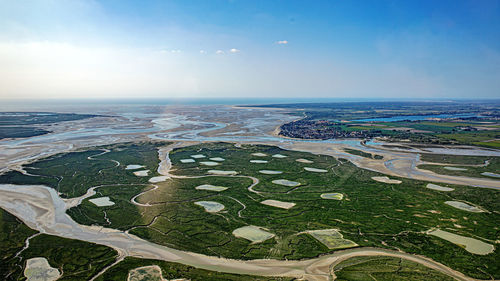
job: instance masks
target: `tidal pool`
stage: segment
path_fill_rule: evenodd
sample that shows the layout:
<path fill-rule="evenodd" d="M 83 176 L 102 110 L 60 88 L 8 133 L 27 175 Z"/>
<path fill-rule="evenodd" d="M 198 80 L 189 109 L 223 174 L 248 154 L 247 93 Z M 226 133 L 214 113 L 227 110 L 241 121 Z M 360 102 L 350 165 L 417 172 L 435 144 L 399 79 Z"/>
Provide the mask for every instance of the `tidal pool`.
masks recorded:
<path fill-rule="evenodd" d="M 157 177 L 153 177 L 148 180 L 150 183 L 154 183 L 163 182 L 170 178 L 169 176 L 155 176 Z"/>
<path fill-rule="evenodd" d="M 264 157 L 268 155 L 264 153 L 263 153 L 252 153 L 251 155 L 259 157 Z"/>
<path fill-rule="evenodd" d="M 306 232 L 330 249 L 341 249 L 354 247 L 359 246 L 354 242 L 348 239 L 344 239 L 342 234 L 336 229 L 324 229 L 320 230 L 312 230 Z"/>
<path fill-rule="evenodd" d="M 107 206 L 111 206 L 115 204 L 115 203 L 111 201 L 109 197 L 105 196 L 107 197 L 102 197 L 91 199 L 89 199 L 89 201 L 99 207 Z"/>
<path fill-rule="evenodd" d="M 271 238 L 275 235 L 271 233 L 264 230 L 259 227 L 251 225 L 250 226 L 246 226 L 238 228 L 233 231 L 233 235 L 237 237 L 246 239 L 254 243 L 257 243 L 262 242 Z"/>
<path fill-rule="evenodd" d="M 402 181 L 388 178 L 387 176 L 373 176 L 372 179 L 379 182 L 391 184 L 398 184 L 402 183 Z"/>
<path fill-rule="evenodd" d="M 58 279 L 61 275 L 58 269 L 51 267 L 46 258 L 42 257 L 37 257 L 28 259 L 26 263 L 26 267 L 24 271 L 24 275 L 28 281 L 53 281 Z"/>
<path fill-rule="evenodd" d="M 453 188 L 445 187 L 430 183 L 426 185 L 426 189 L 427 188 L 439 191 L 446 191 L 444 192 L 452 191 L 455 189 Z"/>
<path fill-rule="evenodd" d="M 266 170 L 260 170 L 259 173 L 271 175 L 274 175 L 283 173 L 282 171 Z"/>
<path fill-rule="evenodd" d="M 296 159 L 296 161 L 301 163 L 310 164 L 314 163 L 313 161 L 301 158 L 300 159 Z"/>
<path fill-rule="evenodd" d="M 324 173 L 328 172 L 326 171 L 328 170 L 323 169 L 319 169 L 310 167 L 304 167 L 304 170 L 311 172 Z"/>
<path fill-rule="evenodd" d="M 197 186 L 196 185 L 195 189 L 200 190 L 204 190 L 215 191 L 219 192 L 228 189 L 227 187 L 220 186 L 216 186 L 208 184 L 205 184 Z"/>
<path fill-rule="evenodd" d="M 298 182 L 288 180 L 284 179 L 280 179 L 276 180 L 273 180 L 272 183 L 287 186 L 292 187 L 300 185 L 300 183 Z"/>
<path fill-rule="evenodd" d="M 432 229 L 428 231 L 427 230 L 427 234 L 435 236 L 453 243 L 463 248 L 467 251 L 474 254 L 482 255 L 486 255 L 494 251 L 494 246 L 474 238 L 467 237 L 455 234 L 445 231 L 438 229 Z"/>
<path fill-rule="evenodd" d="M 140 171 L 136 171 L 132 173 L 137 176 L 142 177 L 148 176 L 149 170 L 142 170 Z"/>
<path fill-rule="evenodd" d="M 482 175 L 492 177 L 500 178 L 500 174 L 498 174 L 490 172 L 484 172 L 480 174 Z"/>
<path fill-rule="evenodd" d="M 277 200 L 268 199 L 261 202 L 261 204 L 262 204 L 274 207 L 286 209 L 289 209 L 295 206 L 296 204 L 297 203 L 279 201 Z"/>
<path fill-rule="evenodd" d="M 211 201 L 198 201 L 193 204 L 195 204 L 204 207 L 206 212 L 218 212 L 224 209 L 225 207 L 224 205 L 217 202 Z"/>
<path fill-rule="evenodd" d="M 210 173 L 208 174 L 223 175 L 235 175 L 239 173 L 235 171 L 216 170 L 210 170 L 206 172 Z"/>
<path fill-rule="evenodd" d="M 280 154 L 276 154 L 272 155 L 272 157 L 277 158 L 284 158 L 288 157 L 288 156 Z"/>
<path fill-rule="evenodd" d="M 343 198 L 343 194 L 341 193 L 324 193 L 320 195 L 321 198 L 326 199 L 342 200 Z"/>
<path fill-rule="evenodd" d="M 180 162 L 183 163 L 193 163 L 196 161 L 193 159 L 181 159 Z"/>
<path fill-rule="evenodd" d="M 445 166 L 444 169 L 452 171 L 467 171 L 467 169 L 465 168 L 453 167 Z"/>
<path fill-rule="evenodd" d="M 252 163 L 256 163 L 261 164 L 268 163 L 268 161 L 266 160 L 251 160 L 248 162 Z"/>
<path fill-rule="evenodd" d="M 215 161 L 222 162 L 220 161 L 225 161 L 225 159 L 220 157 L 212 157 L 214 158 L 209 158 L 210 160 Z"/>
<path fill-rule="evenodd" d="M 202 154 L 198 154 L 194 155 L 191 155 L 191 157 L 197 159 L 201 158 L 205 158 L 206 156 Z"/>
<path fill-rule="evenodd" d="M 483 210 L 477 207 L 463 202 L 457 201 L 445 201 L 445 204 L 463 210 L 471 212 L 479 213 L 480 212 L 484 212 Z"/>
<path fill-rule="evenodd" d="M 143 165 L 139 165 L 133 164 L 131 165 L 127 165 L 125 169 L 128 170 L 132 170 L 139 169 L 144 167 Z"/>
<path fill-rule="evenodd" d="M 219 165 L 219 163 L 211 161 L 204 161 L 200 162 L 201 165 L 210 166 L 215 166 Z"/>

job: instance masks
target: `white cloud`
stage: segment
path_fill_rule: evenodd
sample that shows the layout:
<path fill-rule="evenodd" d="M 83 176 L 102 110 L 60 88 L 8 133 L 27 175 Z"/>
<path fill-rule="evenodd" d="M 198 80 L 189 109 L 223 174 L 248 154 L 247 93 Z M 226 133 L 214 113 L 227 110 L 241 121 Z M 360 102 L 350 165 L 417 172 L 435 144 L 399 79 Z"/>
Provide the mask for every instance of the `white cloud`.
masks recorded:
<path fill-rule="evenodd" d="M 222 50 L 217 50 L 215 53 L 218 55 L 222 55 L 226 53 Z"/>
<path fill-rule="evenodd" d="M 199 54 L 207 54 L 207 51 L 203 50 L 198 51 L 201 53 Z"/>
<path fill-rule="evenodd" d="M 277 41 L 276 44 L 283 45 L 285 45 L 289 43 L 287 40 L 279 40 L 281 41 Z"/>
<path fill-rule="evenodd" d="M 241 51 L 238 49 L 232 48 L 232 50 L 231 48 L 229 52 L 235 54 L 233 53 L 238 53 Z"/>
<path fill-rule="evenodd" d="M 181 53 L 181 50 L 177 49 L 173 49 L 172 51 L 171 49 L 171 53 Z"/>

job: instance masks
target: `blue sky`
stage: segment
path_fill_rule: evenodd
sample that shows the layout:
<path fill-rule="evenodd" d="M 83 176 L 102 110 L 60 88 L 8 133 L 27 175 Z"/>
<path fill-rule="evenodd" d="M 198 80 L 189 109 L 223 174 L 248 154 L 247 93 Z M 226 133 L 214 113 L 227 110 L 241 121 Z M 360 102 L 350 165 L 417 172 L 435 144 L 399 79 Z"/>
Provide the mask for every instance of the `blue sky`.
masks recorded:
<path fill-rule="evenodd" d="M 380 98 L 500 98 L 500 1 L 489 0 L 453 1 L 242 1 L 158 1 L 22 0 L 16 1 L 0 0 L 0 78 L 0 98 L 117 98 L 149 97 L 153 98 L 270 97 Z"/>

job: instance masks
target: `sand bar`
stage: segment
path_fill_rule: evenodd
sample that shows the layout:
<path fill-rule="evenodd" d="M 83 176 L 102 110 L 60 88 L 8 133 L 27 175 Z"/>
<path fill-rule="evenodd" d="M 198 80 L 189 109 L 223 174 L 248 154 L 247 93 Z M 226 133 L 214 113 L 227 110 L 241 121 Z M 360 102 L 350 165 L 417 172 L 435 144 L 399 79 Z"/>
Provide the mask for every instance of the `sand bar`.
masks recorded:
<path fill-rule="evenodd" d="M 136 171 L 132 173 L 137 176 L 142 177 L 148 176 L 148 174 L 150 170 L 143 170 L 139 171 Z"/>
<path fill-rule="evenodd" d="M 193 159 L 181 159 L 180 162 L 183 163 L 193 163 L 196 161 Z"/>
<path fill-rule="evenodd" d="M 211 161 L 204 161 L 200 162 L 201 165 L 210 166 L 215 166 L 219 165 L 219 163 Z"/>
<path fill-rule="evenodd" d="M 268 155 L 264 153 L 263 153 L 252 153 L 251 155 L 259 157 L 264 157 Z"/>
<path fill-rule="evenodd" d="M 274 175 L 281 174 L 283 173 L 282 171 L 266 170 L 261 170 L 258 172 L 263 174 Z"/>
<path fill-rule="evenodd" d="M 132 165 L 127 165 L 125 169 L 128 170 L 132 170 L 139 169 L 144 167 L 146 166 L 142 165 L 130 164 Z"/>
<path fill-rule="evenodd" d="M 288 156 L 280 154 L 275 154 L 271 156 L 275 158 L 281 158 L 279 159 L 283 158 L 287 158 Z"/>
<path fill-rule="evenodd" d="M 452 191 L 455 189 L 453 188 L 445 187 L 438 185 L 430 183 L 426 185 L 426 188 L 435 190 L 439 191 L 443 191 L 447 192 Z"/>
<path fill-rule="evenodd" d="M 220 157 L 215 157 L 211 158 L 208 158 L 213 161 L 217 161 L 220 162 L 225 161 L 225 159 Z"/>
<path fill-rule="evenodd" d="M 387 176 L 373 176 L 372 179 L 379 182 L 391 184 L 401 184 L 402 182 L 403 181 L 388 178 Z"/>
<path fill-rule="evenodd" d="M 195 155 L 191 155 L 191 157 L 196 159 L 205 158 L 206 156 L 202 154 L 197 154 Z"/>
<path fill-rule="evenodd" d="M 301 158 L 300 159 L 296 159 L 296 161 L 301 163 L 310 164 L 314 163 L 313 161 Z"/>
<path fill-rule="evenodd" d="M 322 173 L 326 173 L 327 171 L 328 170 L 315 168 L 309 167 L 304 167 L 304 170 L 311 172 Z"/>

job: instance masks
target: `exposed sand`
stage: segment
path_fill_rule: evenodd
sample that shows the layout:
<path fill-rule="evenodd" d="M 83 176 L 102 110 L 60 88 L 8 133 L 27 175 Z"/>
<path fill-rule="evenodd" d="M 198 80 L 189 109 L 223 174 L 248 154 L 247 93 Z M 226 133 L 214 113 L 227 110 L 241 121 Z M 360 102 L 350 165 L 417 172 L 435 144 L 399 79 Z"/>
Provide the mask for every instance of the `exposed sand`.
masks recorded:
<path fill-rule="evenodd" d="M 216 170 L 210 170 L 206 172 L 210 174 L 221 175 L 235 175 L 239 173 L 235 171 Z"/>
<path fill-rule="evenodd" d="M 250 226 L 246 226 L 242 227 L 236 229 L 232 232 L 234 236 L 241 238 L 243 238 L 249 240 L 254 243 L 257 243 L 262 242 L 271 238 L 275 235 L 271 233 L 264 230 L 259 227 L 251 225 Z"/>
<path fill-rule="evenodd" d="M 452 191 L 455 189 L 453 188 L 445 187 L 430 183 L 426 185 L 426 189 L 427 188 L 439 191 L 443 191 L 447 192 Z"/>
<path fill-rule="evenodd" d="M 216 186 L 208 184 L 202 184 L 204 185 L 196 186 L 195 189 L 200 190 L 204 190 L 215 191 L 219 192 L 228 189 L 228 187 L 218 186 Z"/>
<path fill-rule="evenodd" d="M 342 234 L 336 229 L 323 229 L 321 230 L 311 230 L 306 232 L 329 248 L 330 249 L 342 249 L 354 247 L 359 246 L 354 242 L 348 239 L 344 239 Z"/>
<path fill-rule="evenodd" d="M 133 164 L 131 165 L 127 165 L 125 169 L 128 170 L 132 170 L 139 169 L 145 167 L 144 165 L 137 165 Z"/>
<path fill-rule="evenodd" d="M 304 170 L 311 172 L 321 173 L 325 173 L 329 171 L 326 171 L 328 170 L 315 168 L 309 167 L 304 167 Z"/>
<path fill-rule="evenodd" d="M 392 179 L 390 179 L 386 176 L 373 176 L 372 179 L 379 182 L 391 184 L 401 184 L 402 182 L 403 181 Z"/>
<path fill-rule="evenodd" d="M 279 180 L 274 180 L 271 182 L 275 184 L 282 185 L 292 187 L 299 186 L 300 184 L 299 182 L 291 181 L 284 179 L 277 179 Z"/>
<path fill-rule="evenodd" d="M 251 163 L 264 164 L 269 162 L 266 160 L 252 160 L 248 161 Z"/>
<path fill-rule="evenodd" d="M 280 154 L 275 154 L 273 155 L 272 156 L 272 157 L 277 158 L 287 158 L 288 156 Z"/>
<path fill-rule="evenodd" d="M 325 199 L 342 200 L 344 195 L 341 193 L 324 193 L 319 196 L 324 199 Z"/>
<path fill-rule="evenodd" d="M 211 201 L 199 201 L 194 203 L 195 204 L 204 207 L 206 212 L 218 212 L 224 209 L 226 207 L 222 204 L 217 202 Z"/>
<path fill-rule="evenodd" d="M 111 201 L 109 197 L 105 196 L 107 197 L 101 197 L 97 198 L 89 199 L 89 203 L 90 202 L 94 204 L 99 207 L 107 206 L 111 206 L 115 204 L 115 203 Z"/>
<path fill-rule="evenodd" d="M 310 164 L 314 163 L 313 161 L 301 158 L 297 159 L 296 160 L 296 161 L 301 163 Z"/>
<path fill-rule="evenodd" d="M 283 173 L 282 171 L 266 170 L 261 170 L 258 172 L 263 174 L 274 175 L 281 174 Z"/>
<path fill-rule="evenodd" d="M 220 162 L 225 161 L 225 159 L 220 157 L 215 157 L 211 158 L 208 158 L 213 161 L 217 161 Z"/>
<path fill-rule="evenodd" d="M 477 213 L 483 212 L 485 211 L 477 207 L 463 202 L 457 201 L 445 201 L 445 204 L 465 211 Z"/>
<path fill-rule="evenodd" d="M 140 170 L 142 171 L 137 171 L 133 172 L 133 174 L 140 177 L 144 177 L 148 176 L 148 174 L 150 170 Z"/>
<path fill-rule="evenodd" d="M 479 255 L 486 255 L 493 252 L 495 248 L 493 245 L 489 244 L 477 239 L 463 236 L 455 234 L 445 231 L 438 229 L 432 229 L 428 231 L 427 230 L 427 234 L 435 236 L 444 239 L 462 247 L 465 246 L 465 250 L 471 253 Z"/>
<path fill-rule="evenodd" d="M 183 163 L 193 163 L 196 161 L 193 159 L 181 159 L 180 162 Z"/>
<path fill-rule="evenodd" d="M 277 200 L 268 199 L 261 202 L 259 203 L 266 205 L 285 209 L 289 209 L 295 206 L 296 204 L 297 203 L 279 201 Z"/>
<path fill-rule="evenodd" d="M 148 180 L 148 182 L 153 183 L 163 182 L 171 178 L 168 176 L 155 176 L 157 177 L 153 177 Z"/>
<path fill-rule="evenodd" d="M 452 171 L 465 171 L 469 170 L 467 168 L 463 168 L 455 167 L 446 166 L 442 168 L 444 168 L 444 169 Z"/>
<path fill-rule="evenodd" d="M 205 158 L 206 156 L 202 154 L 197 154 L 195 155 L 191 155 L 191 157 L 196 159 Z"/>
<path fill-rule="evenodd" d="M 204 161 L 200 162 L 201 165 L 210 166 L 216 166 L 220 164 L 218 162 L 208 161 Z"/>
<path fill-rule="evenodd" d="M 259 157 L 264 157 L 268 155 L 264 153 L 258 153 L 260 152 L 256 153 L 252 153 L 251 155 Z"/>
<path fill-rule="evenodd" d="M 51 281 L 59 279 L 61 275 L 58 269 L 51 267 L 46 258 L 42 257 L 32 258 L 27 260 L 26 267 L 24 271 L 24 275 L 28 281 Z"/>

